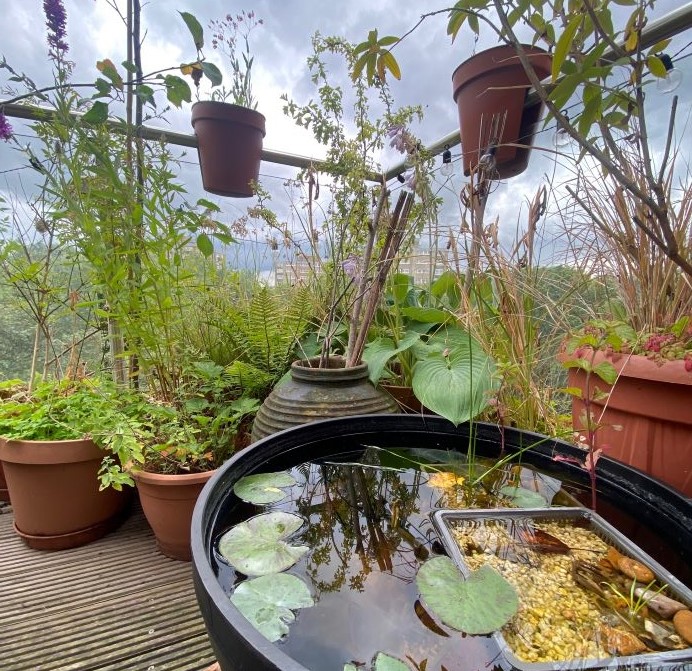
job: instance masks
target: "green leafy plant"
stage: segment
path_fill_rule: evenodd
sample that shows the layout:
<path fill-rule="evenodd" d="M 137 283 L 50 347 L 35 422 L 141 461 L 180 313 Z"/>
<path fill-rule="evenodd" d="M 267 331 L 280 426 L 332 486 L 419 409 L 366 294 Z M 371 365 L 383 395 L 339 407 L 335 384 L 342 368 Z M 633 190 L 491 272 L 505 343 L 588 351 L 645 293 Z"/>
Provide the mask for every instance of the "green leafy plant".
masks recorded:
<path fill-rule="evenodd" d="M 231 103 L 252 109 L 257 109 L 257 104 L 252 93 L 252 82 L 251 77 L 254 58 L 251 54 L 249 39 L 251 33 L 259 26 L 263 24 L 263 20 L 255 17 L 255 12 L 242 10 L 234 15 L 228 14 L 221 19 L 210 21 L 209 28 L 212 32 L 212 48 L 220 52 L 229 59 L 232 74 L 230 89 L 222 86 L 213 90 L 211 96 L 212 100 Z M 209 69 L 210 63 L 201 60 L 196 64 L 189 67 L 198 68 L 206 74 L 205 69 Z M 199 83 L 201 76 L 193 77 L 197 86 L 197 95 L 199 100 Z M 195 27 L 195 32 L 201 35 L 201 28 Z M 239 44 L 242 40 L 243 50 L 239 53 Z M 183 18 L 188 22 L 189 18 L 183 14 Z"/>

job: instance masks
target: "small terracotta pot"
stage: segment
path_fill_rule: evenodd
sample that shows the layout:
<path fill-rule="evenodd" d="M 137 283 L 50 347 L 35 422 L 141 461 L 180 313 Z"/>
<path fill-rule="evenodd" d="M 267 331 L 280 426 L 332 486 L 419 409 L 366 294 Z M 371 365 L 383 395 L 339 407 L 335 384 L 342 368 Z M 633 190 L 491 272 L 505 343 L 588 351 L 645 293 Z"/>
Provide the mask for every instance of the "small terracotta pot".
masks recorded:
<path fill-rule="evenodd" d="M 120 492 L 110 488 L 99 491 L 98 472 L 104 453 L 90 440 L 32 441 L 0 439 L 0 455 L 13 507 L 16 531 L 30 547 L 46 550 L 60 550 L 85 544 L 101 537 L 116 527 L 125 518 L 132 493 L 129 487 Z"/>
<path fill-rule="evenodd" d="M 620 374 L 612 389 L 598 378 L 595 383 L 598 388 L 611 393 L 608 397 L 594 401 L 596 417 L 602 426 L 598 430 L 598 445 L 604 448 L 603 454 L 640 469 L 676 488 L 688 496 L 692 496 L 692 373 L 685 370 L 683 361 L 667 361 L 661 365 L 643 356 L 623 355 L 615 360 L 598 351 L 595 355 L 594 365 L 609 360 Z M 583 401 L 573 397 L 573 422 L 576 430 L 582 430 Z M 569 369 L 569 385 L 584 390 L 586 379 L 584 371 Z"/>
<path fill-rule="evenodd" d="M 191 561 L 190 529 L 193 510 L 198 496 L 207 481 L 211 478 L 215 471 L 178 475 L 161 474 L 137 471 L 132 474 L 139 493 L 141 505 L 148 522 L 154 532 L 159 550 L 165 555 L 174 559 Z"/>
<path fill-rule="evenodd" d="M 261 159 L 263 138 L 265 134 L 265 117 L 255 110 L 240 106 L 216 101 L 196 102 L 192 107 L 191 120 L 198 143 L 198 153 L 204 189 L 217 195 L 236 197 L 250 197 L 254 195 L 251 183 L 258 180 Z"/>
<path fill-rule="evenodd" d="M 457 104 L 460 124 L 460 132 L 463 154 L 464 171 L 467 177 L 478 164 L 480 152 L 485 151 L 494 139 L 497 146 L 495 158 L 499 178 L 508 178 L 521 173 L 526 169 L 536 126 L 540 118 L 542 110 L 542 102 L 526 107 L 524 106 L 530 83 L 514 48 L 510 46 L 499 46 L 478 53 L 457 67 L 452 76 L 453 88 L 453 97 Z M 524 49 L 539 78 L 543 79 L 551 73 L 552 57 L 540 48 L 524 45 Z M 499 138 L 493 138 L 491 132 L 494 118 L 499 119 L 499 127 L 502 131 Z"/>
<path fill-rule="evenodd" d="M 346 369 L 344 357 L 333 356 L 328 358 L 327 367 L 319 368 L 319 357 L 292 362 L 290 379 L 276 386 L 265 400 L 255 416 L 251 436 L 253 442 L 276 432 L 313 421 L 352 415 L 383 413 L 396 413 L 399 409 L 395 401 L 385 392 L 375 387 L 368 379 L 368 366 L 364 363 Z"/>

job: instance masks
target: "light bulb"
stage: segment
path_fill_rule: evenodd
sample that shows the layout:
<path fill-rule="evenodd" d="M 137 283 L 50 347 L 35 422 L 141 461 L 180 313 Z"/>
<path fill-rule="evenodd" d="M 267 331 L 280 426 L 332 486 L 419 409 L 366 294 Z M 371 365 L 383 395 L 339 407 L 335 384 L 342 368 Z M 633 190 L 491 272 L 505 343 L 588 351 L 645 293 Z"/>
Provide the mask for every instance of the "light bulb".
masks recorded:
<path fill-rule="evenodd" d="M 454 171 L 453 167 L 452 162 L 451 152 L 448 145 L 445 145 L 445 149 L 442 155 L 442 165 L 440 171 L 443 176 L 448 177 L 452 175 Z"/>
<path fill-rule="evenodd" d="M 670 93 L 677 89 L 682 81 L 682 72 L 674 67 L 672 58 L 668 54 L 662 53 L 657 55 L 665 68 L 666 72 L 666 76 L 657 80 L 657 88 L 660 93 Z"/>
<path fill-rule="evenodd" d="M 568 133 L 562 128 L 557 128 L 553 136 L 553 143 L 555 147 L 559 148 L 563 148 L 569 145 L 572 139 Z"/>
<path fill-rule="evenodd" d="M 657 88 L 660 93 L 670 93 L 676 90 L 681 84 L 683 77 L 682 72 L 676 68 L 671 68 L 667 73 L 665 77 L 657 79 Z"/>

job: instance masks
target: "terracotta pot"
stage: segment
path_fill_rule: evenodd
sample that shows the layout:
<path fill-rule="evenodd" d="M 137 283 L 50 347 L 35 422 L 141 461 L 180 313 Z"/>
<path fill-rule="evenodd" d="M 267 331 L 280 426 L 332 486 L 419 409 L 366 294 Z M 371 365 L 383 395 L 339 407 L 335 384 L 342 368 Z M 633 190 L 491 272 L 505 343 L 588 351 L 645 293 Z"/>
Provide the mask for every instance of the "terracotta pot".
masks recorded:
<path fill-rule="evenodd" d="M 191 121 L 198 141 L 198 153 L 204 189 L 217 195 L 236 197 L 251 197 L 253 193 L 251 182 L 258 180 L 262 149 L 262 143 L 265 132 L 265 117 L 255 110 L 236 105 L 214 101 L 196 102 L 192 107 Z"/>
<path fill-rule="evenodd" d="M 608 398 L 595 401 L 598 419 L 607 400 L 606 409 L 600 421 L 603 425 L 598 431 L 598 445 L 604 447 L 604 454 L 642 470 L 676 488 L 688 496 L 692 496 L 692 373 L 685 370 L 683 361 L 669 361 L 660 366 L 644 356 L 624 355 L 617 360 L 609 359 L 620 374 Z M 569 385 L 584 390 L 586 378 L 584 371 L 571 369 L 569 373 Z M 576 429 L 581 431 L 583 403 L 580 399 L 573 398 L 573 421 Z M 595 365 L 608 359 L 603 352 L 596 352 Z M 610 387 L 598 379 L 595 383 L 601 390 L 610 391 Z"/>
<path fill-rule="evenodd" d="M 423 406 L 414 393 L 412 387 L 399 385 L 394 385 L 386 383 L 380 383 L 380 388 L 387 392 L 397 403 L 402 413 L 409 414 L 437 414 Z"/>
<path fill-rule="evenodd" d="M 118 526 L 126 515 L 132 493 L 129 487 L 120 492 L 110 488 L 100 491 L 97 476 L 104 453 L 90 440 L 34 441 L 8 440 L 0 438 L 0 459 L 3 465 L 15 518 L 15 530 L 31 548 L 47 550 L 59 550 L 83 545 L 101 537 Z"/>
<path fill-rule="evenodd" d="M 493 143 L 497 145 L 495 159 L 499 178 L 508 178 L 523 172 L 527 166 L 535 129 L 542 112 L 542 102 L 525 108 L 524 104 L 530 84 L 515 50 L 510 46 L 499 46 L 478 53 L 457 67 L 452 76 L 453 96 L 458 108 L 465 175 L 469 176 L 478 163 L 480 153 L 484 151 Z M 539 78 L 543 79 L 550 74 L 552 57 L 539 47 L 523 46 Z M 501 134 L 499 138 L 491 136 L 494 119 L 498 119 Z"/>
<path fill-rule="evenodd" d="M 194 507 L 198 496 L 207 481 L 211 478 L 215 471 L 178 475 L 161 474 L 138 471 L 133 473 L 144 514 L 155 535 L 158 548 L 165 555 L 174 559 L 190 561 L 191 557 L 190 540 L 190 526 Z"/>
<path fill-rule="evenodd" d="M 7 488 L 7 484 L 2 463 L 0 460 L 0 502 L 9 502 L 9 492 Z"/>
<path fill-rule="evenodd" d="M 279 431 L 317 420 L 363 414 L 386 413 L 397 413 L 399 409 L 396 401 L 385 392 L 374 387 L 368 378 L 368 366 L 364 363 L 345 369 L 343 357 L 330 357 L 327 368 L 318 368 L 319 357 L 294 362 L 291 367 L 291 378 L 273 389 L 260 408 L 255 418 L 251 435 L 253 442 Z"/>

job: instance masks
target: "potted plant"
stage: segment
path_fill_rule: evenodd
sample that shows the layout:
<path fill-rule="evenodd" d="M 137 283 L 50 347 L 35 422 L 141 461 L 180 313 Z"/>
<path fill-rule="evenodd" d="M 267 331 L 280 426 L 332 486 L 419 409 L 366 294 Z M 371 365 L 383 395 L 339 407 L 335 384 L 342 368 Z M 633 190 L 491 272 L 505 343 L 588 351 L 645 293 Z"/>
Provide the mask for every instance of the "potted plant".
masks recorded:
<path fill-rule="evenodd" d="M 117 392 L 111 384 L 96 379 L 75 377 L 66 379 L 41 382 L 30 391 L 29 386 L 17 380 L 4 381 L 0 387 L 0 455 L 15 516 L 15 530 L 31 548 L 57 550 L 78 546 L 95 540 L 112 530 L 123 520 L 131 497 L 129 488 L 123 489 L 123 484 L 133 483 L 127 476 L 108 466 L 115 463 L 122 448 L 127 445 L 128 454 L 137 454 L 136 445 L 127 439 L 127 431 L 123 431 L 123 419 L 116 407 Z M 111 486 L 105 489 L 99 486 L 98 473 L 107 474 Z"/>
<path fill-rule="evenodd" d="M 132 477 L 137 488 L 144 513 L 153 530 L 159 550 L 171 558 L 190 561 L 190 520 L 197 496 L 216 468 L 246 444 L 243 433 L 248 423 L 243 421 L 253 415 L 259 402 L 240 391 L 236 380 L 225 368 L 210 361 L 197 361 L 189 364 L 184 371 L 183 380 L 171 402 L 162 401 L 139 394 L 129 395 L 121 402 L 119 410 L 125 418 L 131 451 L 120 450 L 120 466 L 110 461 L 109 466 L 118 474 Z"/>
<path fill-rule="evenodd" d="M 214 90 L 209 101 L 199 101 L 199 82 L 203 72 L 209 71 L 209 64 L 201 62 L 193 66 L 193 76 L 198 88 L 198 100 L 192 107 L 192 125 L 197 138 L 199 159 L 204 189 L 213 194 L 234 197 L 249 197 L 253 195 L 258 178 L 262 151 L 262 141 L 265 134 L 265 117 L 256 110 L 257 104 L 253 97 L 251 76 L 254 59 L 250 52 L 249 39 L 250 33 L 264 21 L 255 17 L 254 12 L 242 10 L 239 14 L 212 21 L 209 27 L 213 31 L 212 45 L 230 59 L 232 82 L 230 89 L 223 87 Z M 203 46 L 202 28 L 198 25 L 191 28 L 199 52 Z M 192 19 L 191 15 L 182 14 L 189 26 Z M 243 42 L 243 49 L 240 53 L 239 40 Z M 212 84 L 220 83 L 220 78 Z"/>
<path fill-rule="evenodd" d="M 457 424 L 477 415 L 490 401 L 490 393 L 494 386 L 494 365 L 477 340 L 459 326 L 455 314 L 460 307 L 459 280 L 455 273 L 447 271 L 431 284 L 428 291 L 414 287 L 411 276 L 400 274 L 393 275 L 383 304 L 377 312 L 372 337 L 366 345 L 363 356 L 369 367 L 371 381 L 379 384 L 397 399 L 405 412 L 432 411 Z"/>
<path fill-rule="evenodd" d="M 491 152 L 494 157 L 498 177 L 504 179 L 518 175 L 526 169 L 535 130 L 544 107 L 540 99 L 526 105 L 527 94 L 531 85 L 513 45 L 502 45 L 479 52 L 456 68 L 452 76 L 453 96 L 458 108 L 461 141 L 463 152 L 464 173 L 468 176 L 478 165 L 481 156 L 486 152 Z M 525 55 L 541 80 L 547 77 L 551 70 L 552 56 L 539 47 L 524 45 Z"/>

